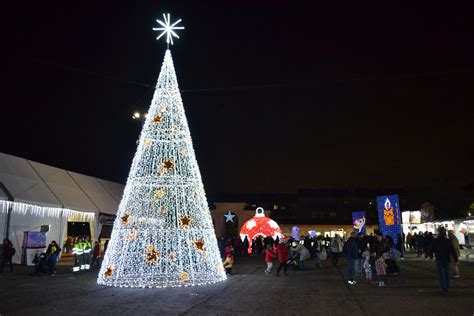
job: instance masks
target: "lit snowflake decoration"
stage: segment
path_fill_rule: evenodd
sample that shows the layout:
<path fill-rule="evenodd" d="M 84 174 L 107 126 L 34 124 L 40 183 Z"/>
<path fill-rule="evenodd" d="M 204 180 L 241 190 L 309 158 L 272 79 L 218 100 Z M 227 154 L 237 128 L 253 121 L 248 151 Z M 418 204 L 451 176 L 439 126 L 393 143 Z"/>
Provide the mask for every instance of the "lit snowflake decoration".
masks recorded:
<path fill-rule="evenodd" d="M 167 44 L 171 43 L 173 46 L 173 36 L 179 39 L 179 37 L 175 31 L 173 30 L 181 30 L 185 28 L 182 26 L 178 26 L 176 25 L 182 21 L 181 18 L 172 24 L 171 25 L 170 19 L 170 15 L 169 13 L 167 14 L 163 14 L 163 16 L 164 22 L 160 20 L 156 20 L 162 27 L 153 28 L 154 31 L 162 31 L 156 39 L 160 39 L 163 35 L 166 35 L 166 40 Z"/>
<path fill-rule="evenodd" d="M 250 230 L 251 229 L 257 225 L 256 221 L 254 220 L 249 220 L 246 225 L 246 228 Z"/>

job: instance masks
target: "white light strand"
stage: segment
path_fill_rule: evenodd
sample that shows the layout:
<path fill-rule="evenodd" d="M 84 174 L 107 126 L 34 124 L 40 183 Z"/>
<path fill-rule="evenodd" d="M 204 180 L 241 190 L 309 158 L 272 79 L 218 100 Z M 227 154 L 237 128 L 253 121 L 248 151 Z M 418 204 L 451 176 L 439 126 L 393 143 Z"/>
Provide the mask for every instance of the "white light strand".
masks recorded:
<path fill-rule="evenodd" d="M 97 282 L 108 286 L 131 287 L 170 287 L 208 284 L 226 280 L 226 276 L 221 261 L 214 229 L 199 170 L 176 78 L 171 52 L 167 50 L 158 80 L 155 93 L 143 129 L 114 225 L 112 235 L 99 274 Z"/>
<path fill-rule="evenodd" d="M 94 221 L 95 216 L 95 212 L 87 212 L 75 211 L 70 209 L 53 207 L 48 207 L 18 202 L 10 201 L 0 201 L 1 209 L 2 213 L 6 213 L 9 208 L 14 213 L 25 215 L 31 215 L 36 217 L 40 217 L 61 218 L 66 218 L 70 220 L 79 221 Z"/>

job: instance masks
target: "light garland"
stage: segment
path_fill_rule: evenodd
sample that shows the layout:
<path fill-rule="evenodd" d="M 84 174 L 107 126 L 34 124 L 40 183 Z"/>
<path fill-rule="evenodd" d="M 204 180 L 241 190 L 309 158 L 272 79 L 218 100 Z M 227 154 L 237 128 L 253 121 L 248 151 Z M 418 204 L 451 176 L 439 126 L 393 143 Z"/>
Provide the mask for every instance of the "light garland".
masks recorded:
<path fill-rule="evenodd" d="M 72 221 L 89 222 L 94 221 L 95 217 L 95 212 L 87 212 L 75 211 L 70 209 L 53 207 L 48 207 L 18 202 L 8 201 L 0 201 L 0 205 L 3 205 L 0 209 L 2 213 L 6 213 L 7 210 L 11 208 L 11 212 L 26 215 L 33 215 L 31 216 L 46 218 L 44 217 L 57 218 L 66 218 Z"/>
<path fill-rule="evenodd" d="M 209 284 L 226 280 L 225 272 L 219 267 L 222 265 L 214 229 L 197 162 L 176 78 L 171 52 L 167 49 L 148 116 L 144 124 L 136 154 L 133 160 L 124 194 L 119 207 L 112 234 L 97 280 L 98 284 L 123 287 L 170 287 Z"/>

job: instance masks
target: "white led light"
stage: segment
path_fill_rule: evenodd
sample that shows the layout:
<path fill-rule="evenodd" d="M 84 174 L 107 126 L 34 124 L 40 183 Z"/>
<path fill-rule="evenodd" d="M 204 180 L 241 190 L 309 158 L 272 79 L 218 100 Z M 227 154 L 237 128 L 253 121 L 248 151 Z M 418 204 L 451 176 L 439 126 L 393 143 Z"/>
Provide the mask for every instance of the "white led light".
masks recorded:
<path fill-rule="evenodd" d="M 171 52 L 167 49 L 152 102 L 140 136 L 138 148 L 132 163 L 126 186 L 117 214 L 111 238 L 98 277 L 97 283 L 111 286 L 136 287 L 171 287 L 209 284 L 226 280 L 226 276 L 221 261 L 214 229 L 199 170 L 176 78 Z M 170 35 L 176 22 L 167 29 Z M 169 26 L 169 15 L 165 22 Z"/>
<path fill-rule="evenodd" d="M 180 30 L 185 28 L 181 26 L 176 26 L 177 24 L 181 22 L 181 18 L 172 24 L 170 24 L 170 14 L 163 14 L 163 16 L 164 22 L 160 20 L 156 20 L 162 27 L 153 28 L 153 30 L 158 31 L 162 31 L 156 39 L 160 39 L 163 35 L 166 35 L 166 41 L 169 45 L 170 42 L 173 46 L 173 36 L 179 39 L 179 37 L 176 32 L 173 31 L 176 30 Z"/>

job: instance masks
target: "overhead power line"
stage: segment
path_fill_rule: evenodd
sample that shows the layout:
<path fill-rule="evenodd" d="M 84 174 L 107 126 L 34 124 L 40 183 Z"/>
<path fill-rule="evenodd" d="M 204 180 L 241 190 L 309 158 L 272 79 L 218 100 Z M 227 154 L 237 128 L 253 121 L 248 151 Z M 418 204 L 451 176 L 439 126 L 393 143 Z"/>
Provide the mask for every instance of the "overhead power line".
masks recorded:
<path fill-rule="evenodd" d="M 215 92 L 228 91 L 268 89 L 287 87 L 313 87 L 329 83 L 340 83 L 358 81 L 391 80 L 399 80 L 423 77 L 442 76 L 454 74 L 469 73 L 474 73 L 473 69 L 468 69 L 466 70 L 457 70 L 432 72 L 401 74 L 385 76 L 365 76 L 341 79 L 335 79 L 331 78 L 326 81 L 313 81 L 303 82 L 281 83 L 247 85 L 228 86 L 224 87 L 199 88 L 193 89 L 181 89 L 181 93 L 210 92 Z M 39 63 L 46 65 L 51 65 L 62 69 L 68 71 L 81 73 L 100 78 L 143 87 L 151 89 L 155 89 L 155 85 L 120 78 L 103 74 L 97 72 L 52 62 L 48 62 L 40 61 Z"/>

